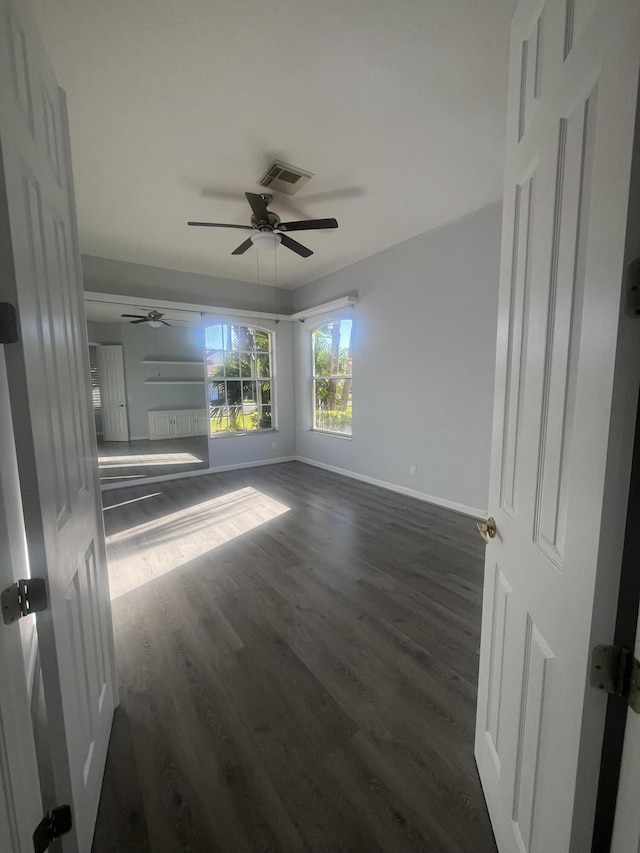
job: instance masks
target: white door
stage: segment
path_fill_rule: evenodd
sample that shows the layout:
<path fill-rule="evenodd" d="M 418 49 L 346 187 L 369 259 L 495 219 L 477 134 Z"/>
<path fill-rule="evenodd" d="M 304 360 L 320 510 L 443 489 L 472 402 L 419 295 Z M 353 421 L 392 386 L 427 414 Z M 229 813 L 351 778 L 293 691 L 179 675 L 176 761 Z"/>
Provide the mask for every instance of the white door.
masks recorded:
<path fill-rule="evenodd" d="M 497 534 L 487 547 L 475 754 L 500 853 L 584 853 L 590 846 L 606 698 L 588 686 L 588 662 L 592 644 L 612 642 L 638 385 L 638 321 L 620 316 L 630 177 L 640 53 L 640 2 L 629 0 L 521 0 L 512 24 L 497 364 L 489 512 L 496 520 Z"/>
<path fill-rule="evenodd" d="M 36 618 L 57 800 L 72 805 L 74 828 L 64 841 L 64 851 L 90 851 L 116 695 L 112 629 L 91 402 L 83 300 L 64 93 L 58 87 L 36 33 L 20 0 L 0 0 L 0 142 L 3 180 L 0 185 L 0 300 L 16 305 L 19 318 L 19 342 L 5 345 L 6 367 L 31 573 L 46 579 L 49 607 Z"/>
<path fill-rule="evenodd" d="M 100 383 L 103 426 L 103 440 L 108 441 L 128 441 L 129 437 L 127 405 L 124 374 L 123 348 L 119 345 L 100 345 L 97 350 L 99 383 Z"/>
<path fill-rule="evenodd" d="M 30 709 L 21 642 L 20 626 L 17 622 L 11 625 L 0 624 L 0 743 L 0 850 L 7 853 L 33 853 L 32 834 L 42 817 L 42 809 L 34 740 L 30 719 Z M 4 348 L 0 345 L 0 590 L 29 575 L 28 561 L 24 539 L 20 491 L 5 369 Z"/>

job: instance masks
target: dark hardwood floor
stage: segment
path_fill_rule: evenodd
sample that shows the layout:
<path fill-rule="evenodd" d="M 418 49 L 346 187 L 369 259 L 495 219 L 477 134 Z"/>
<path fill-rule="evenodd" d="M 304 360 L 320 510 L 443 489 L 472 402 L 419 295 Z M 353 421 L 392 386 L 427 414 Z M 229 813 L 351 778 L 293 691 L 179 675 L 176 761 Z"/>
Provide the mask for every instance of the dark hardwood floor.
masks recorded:
<path fill-rule="evenodd" d="M 492 853 L 496 851 L 472 755 L 480 622 L 483 546 L 470 518 L 297 462 L 109 491 L 104 496 L 121 701 L 114 724 L 93 853 L 197 853 L 269 851 Z"/>
<path fill-rule="evenodd" d="M 207 436 L 186 436 L 186 437 L 161 440 L 142 439 L 127 441 L 108 441 L 98 438 L 98 451 L 100 475 L 100 481 L 102 485 L 129 481 L 133 479 L 140 480 L 148 478 L 205 469 L 209 467 L 208 446 Z"/>

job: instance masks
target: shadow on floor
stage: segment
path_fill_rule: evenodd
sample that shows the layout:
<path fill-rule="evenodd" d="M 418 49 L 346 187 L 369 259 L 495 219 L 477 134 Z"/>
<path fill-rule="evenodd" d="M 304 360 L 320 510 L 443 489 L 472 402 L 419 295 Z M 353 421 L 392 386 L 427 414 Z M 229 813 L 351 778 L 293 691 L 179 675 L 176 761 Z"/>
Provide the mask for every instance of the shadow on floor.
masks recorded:
<path fill-rule="evenodd" d="M 134 750 L 130 725 L 125 711 L 119 707 L 115 712 L 111 735 L 92 853 L 151 853 L 144 807 L 141 794 L 139 778 L 134 756 Z"/>

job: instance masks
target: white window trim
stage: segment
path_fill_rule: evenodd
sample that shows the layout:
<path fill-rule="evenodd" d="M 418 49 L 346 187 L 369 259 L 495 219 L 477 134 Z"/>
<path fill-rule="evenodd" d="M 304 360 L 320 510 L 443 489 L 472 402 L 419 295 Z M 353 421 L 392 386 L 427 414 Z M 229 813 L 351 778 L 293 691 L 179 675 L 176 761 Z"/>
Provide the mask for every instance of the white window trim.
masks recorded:
<path fill-rule="evenodd" d="M 246 379 L 253 381 L 271 381 L 271 427 L 252 430 L 245 430 L 212 434 L 209 426 L 208 437 L 210 441 L 242 437 L 253 437 L 278 432 L 277 379 L 277 337 L 278 321 L 271 323 L 267 317 L 258 318 L 249 314 L 243 315 L 230 314 L 224 315 L 208 314 L 203 316 L 203 329 L 205 330 L 203 356 L 205 371 L 207 371 L 207 357 L 206 328 L 215 325 L 226 325 L 247 326 L 268 333 L 271 337 L 270 359 L 271 371 L 270 377 L 237 377 L 231 377 L 240 381 Z M 209 390 L 209 378 L 207 373 L 205 381 L 206 406 L 208 413 L 210 409 Z M 223 376 L 223 381 L 229 378 Z"/>
<path fill-rule="evenodd" d="M 312 425 L 309 431 L 321 435 L 333 437 L 348 440 L 353 440 L 353 424 L 351 433 L 344 433 L 336 431 L 322 429 L 315 426 L 316 415 L 315 404 L 315 383 L 317 379 L 327 380 L 336 379 L 353 379 L 353 373 L 320 375 L 315 375 L 315 358 L 314 335 L 317 330 L 333 322 L 351 321 L 351 346 L 354 327 L 352 316 L 339 316 L 324 317 L 317 321 L 309 331 L 309 344 L 311 371 L 311 419 Z"/>

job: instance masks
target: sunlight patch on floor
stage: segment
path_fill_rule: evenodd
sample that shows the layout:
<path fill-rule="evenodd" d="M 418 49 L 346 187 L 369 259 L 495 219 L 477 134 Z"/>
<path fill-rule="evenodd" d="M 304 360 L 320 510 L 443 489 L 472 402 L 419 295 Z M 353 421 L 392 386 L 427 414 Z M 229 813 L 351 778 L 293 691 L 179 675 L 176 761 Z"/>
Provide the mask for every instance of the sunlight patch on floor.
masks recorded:
<path fill-rule="evenodd" d="M 175 569 L 289 511 L 290 507 L 251 487 L 247 487 L 115 533 L 106 537 L 112 601 L 142 585 Z"/>
<path fill-rule="evenodd" d="M 157 492 L 155 493 L 147 494 L 136 497 L 126 501 L 123 501 L 119 503 L 106 506 L 103 506 L 103 511 L 109 510 L 124 506 L 130 504 L 136 503 L 140 501 L 162 495 L 162 492 Z"/>
<path fill-rule="evenodd" d="M 113 456 L 99 456 L 99 467 L 107 469 L 111 468 L 137 466 L 176 465 L 198 463 L 202 461 L 199 457 L 187 452 L 176 452 L 172 453 L 148 454 Z"/>

